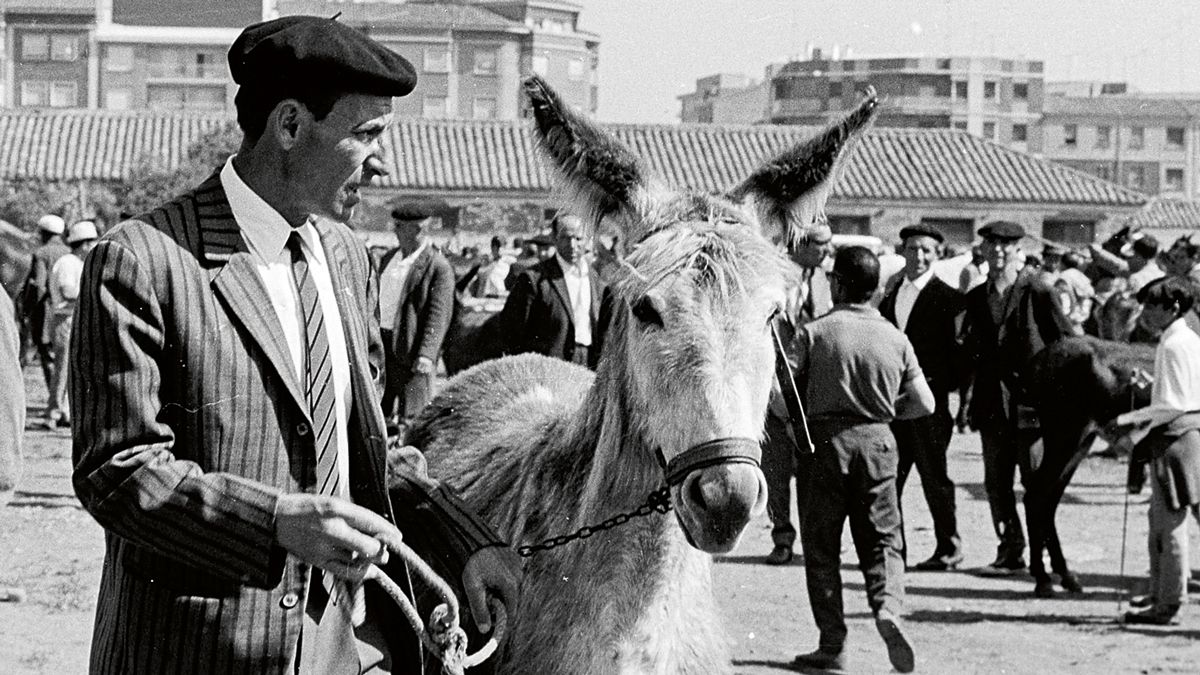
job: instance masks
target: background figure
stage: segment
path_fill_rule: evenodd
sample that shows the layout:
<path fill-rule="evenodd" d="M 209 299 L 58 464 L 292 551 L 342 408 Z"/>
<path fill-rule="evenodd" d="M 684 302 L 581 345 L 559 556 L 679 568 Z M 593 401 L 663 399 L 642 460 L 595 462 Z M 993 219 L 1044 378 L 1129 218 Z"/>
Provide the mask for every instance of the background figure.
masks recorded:
<path fill-rule="evenodd" d="M 1118 417 L 1114 424 L 1117 428 L 1141 427 L 1149 433 L 1135 448 L 1131 465 L 1130 491 L 1140 492 L 1141 481 L 1135 478 L 1141 465 L 1149 462 L 1151 481 L 1148 543 L 1150 566 L 1149 595 L 1130 604 L 1148 609 L 1125 614 L 1126 623 L 1161 625 L 1175 625 L 1181 607 L 1187 601 L 1187 586 L 1191 573 L 1188 552 L 1187 516 L 1189 511 L 1200 521 L 1200 336 L 1188 328 L 1183 318 L 1196 303 L 1194 289 L 1181 277 L 1156 280 L 1143 287 L 1137 298 L 1144 305 L 1143 320 L 1150 329 L 1162 333 L 1156 352 L 1150 406 Z"/>
<path fill-rule="evenodd" d="M 555 253 L 518 275 L 500 315 L 501 334 L 505 341 L 504 354 L 533 352 L 565 360 L 594 369 L 599 357 L 598 325 L 603 291 L 602 282 L 585 254 L 583 225 L 579 218 L 571 214 L 561 213 L 554 218 L 552 229 Z"/>
<path fill-rule="evenodd" d="M 1192 240 L 1192 235 L 1178 237 L 1169 250 L 1160 255 L 1160 264 L 1166 276 L 1173 276 L 1187 279 L 1192 285 L 1194 294 L 1200 295 L 1200 242 Z M 1200 307 L 1193 306 L 1190 312 L 1185 313 L 1185 321 L 1192 330 L 1200 334 Z"/>
<path fill-rule="evenodd" d="M 386 378 L 382 404 L 385 415 L 390 421 L 394 416 L 403 429 L 432 398 L 436 366 L 453 313 L 454 291 L 454 272 L 446 258 L 428 242 L 427 233 L 431 218 L 427 212 L 397 207 L 392 213 L 394 230 L 399 246 L 383 256 L 380 266 L 380 311 L 383 341 L 387 357 L 385 368 Z"/>
<path fill-rule="evenodd" d="M 490 254 L 488 260 L 478 269 L 476 278 L 472 283 L 471 294 L 477 297 L 505 297 L 508 292 L 505 283 L 514 259 L 503 253 L 503 240 L 498 236 L 493 236 L 490 243 Z"/>
<path fill-rule="evenodd" d="M 0 508 L 7 504 L 20 481 L 23 467 L 23 453 L 22 448 L 25 429 L 26 402 L 23 376 L 20 365 L 20 347 L 19 328 L 13 304 L 7 293 L 0 291 L 0 383 L 4 383 L 0 390 Z"/>
<path fill-rule="evenodd" d="M 947 453 L 953 430 L 953 421 L 949 407 L 949 394 L 960 387 L 962 381 L 958 339 L 964 308 L 964 296 L 934 275 L 933 266 L 945 237 L 931 226 L 917 225 L 901 229 L 905 267 L 899 282 L 891 284 L 879 307 L 880 313 L 908 337 L 936 402 L 932 415 L 897 421 L 892 424 L 898 451 L 897 491 L 899 500 L 911 469 L 916 466 L 933 523 L 936 544 L 931 556 L 915 565 L 916 570 L 935 571 L 955 569 L 963 560 L 956 518 L 955 487 L 948 473 Z"/>
<path fill-rule="evenodd" d="M 987 279 L 988 271 L 988 263 L 981 244 L 974 244 L 971 249 L 971 260 L 963 267 L 959 277 L 959 291 L 964 295 Z"/>
<path fill-rule="evenodd" d="M 786 564 L 792 560 L 797 530 L 791 519 L 793 495 L 805 485 L 810 456 L 798 448 L 787 407 L 781 394 L 779 382 L 774 381 L 766 417 L 761 463 L 768 487 L 768 514 L 772 524 L 772 549 L 765 559 L 766 564 L 779 565 Z M 797 329 L 833 308 L 827 273 L 821 266 L 832 253 L 832 232 L 826 224 L 817 224 L 799 233 L 795 241 L 788 244 L 788 257 L 801 271 L 797 285 L 789 290 L 788 304 L 774 323 L 787 352 L 792 350 Z M 787 353 L 788 358 L 794 360 L 794 353 Z M 797 503 L 797 513 L 804 519 Z M 793 477 L 797 487 L 793 489 Z"/>
<path fill-rule="evenodd" d="M 896 418 L 911 418 L 933 413 L 934 401 L 909 340 L 868 304 L 879 283 L 878 259 L 868 249 L 853 245 L 837 252 L 832 278 L 834 310 L 800 329 L 795 340 L 796 367 L 806 404 L 815 451 L 803 497 L 806 501 L 801 522 L 808 591 L 814 620 L 821 634 L 818 650 L 795 657 L 796 667 L 844 670 L 845 626 L 840 567 L 840 542 L 848 518 L 869 603 L 894 669 L 910 673 L 914 667 L 914 652 L 900 629 L 899 619 L 904 593 L 904 565 L 901 555 L 901 522 L 896 483 L 897 461 L 895 441 L 888 425 Z"/>
<path fill-rule="evenodd" d="M 995 531 L 1000 541 L 995 561 L 981 570 L 982 574 L 1009 575 L 1025 569 L 1025 536 L 1017 509 L 1013 482 L 1019 465 L 1023 483 L 1027 477 L 1030 448 L 1040 435 L 1036 416 L 1024 397 L 1019 376 L 1029 360 L 1046 346 L 1072 333 L 1072 326 L 1063 313 L 1052 289 L 1031 276 L 1019 274 L 1023 261 L 1018 244 L 1025 234 L 1020 224 L 996 220 L 979 229 L 988 266 L 988 280 L 967 294 L 964 327 L 964 349 L 971 364 L 972 380 L 967 419 L 971 426 L 980 431 L 984 465 L 984 480 Z"/>
<path fill-rule="evenodd" d="M 46 412 L 61 407 L 53 385 L 55 356 L 53 349 L 53 340 L 47 321 L 49 314 L 49 286 L 50 272 L 56 262 L 71 251 L 62 238 L 65 228 L 65 221 L 57 215 L 47 214 L 38 220 L 39 247 L 34 251 L 27 279 L 23 290 L 22 309 L 30 338 L 37 349 L 46 388 L 49 393 Z"/>
<path fill-rule="evenodd" d="M 70 411 L 68 401 L 68 386 L 70 369 L 69 358 L 73 318 L 86 256 L 91 249 L 98 235 L 95 225 L 89 221 L 82 221 L 72 225 L 68 232 L 66 243 L 70 248 L 70 253 L 60 258 L 50 271 L 49 290 L 50 301 L 47 318 L 47 333 L 52 337 L 54 365 L 50 398 L 56 405 L 47 409 L 46 422 L 48 426 L 70 426 Z"/>
<path fill-rule="evenodd" d="M 1091 281 L 1083 271 L 1088 261 L 1078 252 L 1068 251 L 1062 257 L 1062 267 L 1053 284 L 1060 292 L 1062 299 L 1062 310 L 1072 325 L 1074 334 L 1079 335 L 1084 334 L 1084 325 L 1091 316 L 1094 307 L 1095 291 Z"/>

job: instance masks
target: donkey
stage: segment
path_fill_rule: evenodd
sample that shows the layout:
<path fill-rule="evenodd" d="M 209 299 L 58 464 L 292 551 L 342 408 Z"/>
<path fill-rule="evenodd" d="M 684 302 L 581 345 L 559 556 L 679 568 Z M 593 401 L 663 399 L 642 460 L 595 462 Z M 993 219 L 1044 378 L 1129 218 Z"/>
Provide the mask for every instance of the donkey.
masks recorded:
<path fill-rule="evenodd" d="M 756 462 L 775 359 L 769 323 L 782 307 L 794 272 L 777 243 L 823 216 L 824 202 L 850 148 L 876 113 L 877 100 L 872 92 L 844 119 L 764 165 L 726 196 L 671 190 L 658 181 L 628 149 L 563 104 L 545 82 L 535 76 L 525 83 L 540 148 L 586 223 L 610 217 L 633 248 L 616 273 L 611 288 L 614 303 L 597 372 L 538 355 L 519 355 L 486 362 L 455 376 L 416 420 L 407 441 L 425 452 L 430 474 L 449 485 L 511 542 L 526 545 L 636 510 L 666 481 L 674 517 L 653 510 L 619 527 L 527 558 L 520 605 L 509 619 L 509 637 L 498 669 L 508 673 L 705 673 L 730 671 L 729 648 L 721 630 L 711 588 L 711 554 L 729 552 L 752 517 L 765 509 L 766 484 Z"/>
<path fill-rule="evenodd" d="M 1043 553 L 1048 551 L 1053 572 L 1059 575 L 1063 589 L 1072 592 L 1082 592 L 1082 585 L 1069 569 L 1061 547 L 1055 521 L 1056 512 L 1065 491 L 1079 464 L 1087 454 L 1097 430 L 1118 415 L 1146 402 L 1147 395 L 1134 385 L 1135 371 L 1153 372 L 1153 346 L 1109 341 L 1087 336 L 1065 338 L 1047 347 L 1032 359 L 1023 377 L 1041 422 L 1042 443 L 1040 449 L 1035 445 L 1024 473 L 1024 503 L 1030 551 L 1030 571 L 1035 581 L 1035 596 L 1052 597 L 1055 593 L 1050 576 L 1045 571 Z"/>

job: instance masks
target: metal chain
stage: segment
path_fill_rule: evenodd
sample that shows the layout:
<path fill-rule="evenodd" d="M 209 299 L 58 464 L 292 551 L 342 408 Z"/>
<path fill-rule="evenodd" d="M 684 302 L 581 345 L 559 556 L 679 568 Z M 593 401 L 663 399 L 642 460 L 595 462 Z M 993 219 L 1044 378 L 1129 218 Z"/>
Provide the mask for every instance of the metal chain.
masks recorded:
<path fill-rule="evenodd" d="M 618 514 L 595 525 L 585 525 L 573 533 L 551 537 L 540 542 L 518 547 L 517 551 L 520 557 L 530 557 L 539 552 L 552 549 L 580 539 L 586 539 L 597 533 L 622 525 L 635 518 L 643 517 L 655 512 L 665 514 L 671 510 L 668 487 L 662 487 L 648 495 L 646 502 L 633 511 Z"/>

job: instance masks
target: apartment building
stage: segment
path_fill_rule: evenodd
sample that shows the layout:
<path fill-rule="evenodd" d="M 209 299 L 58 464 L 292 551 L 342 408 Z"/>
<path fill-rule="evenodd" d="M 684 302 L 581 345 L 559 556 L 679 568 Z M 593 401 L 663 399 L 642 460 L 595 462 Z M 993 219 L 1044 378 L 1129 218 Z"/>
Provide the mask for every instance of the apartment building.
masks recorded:
<path fill-rule="evenodd" d="M 95 22 L 95 0 L 63 0 L 35 2 L 18 2 L 4 4 L 0 12 L 3 42 L 0 95 L 0 106 L 32 108 L 67 108 L 84 107 L 88 104 L 90 38 Z"/>
<path fill-rule="evenodd" d="M 681 106 L 680 120 L 685 123 L 741 124 L 760 124 L 767 118 L 770 105 L 770 82 L 774 66 L 767 66 L 765 79 L 756 81 L 742 74 L 715 74 L 695 80 L 695 91 L 678 96 Z"/>

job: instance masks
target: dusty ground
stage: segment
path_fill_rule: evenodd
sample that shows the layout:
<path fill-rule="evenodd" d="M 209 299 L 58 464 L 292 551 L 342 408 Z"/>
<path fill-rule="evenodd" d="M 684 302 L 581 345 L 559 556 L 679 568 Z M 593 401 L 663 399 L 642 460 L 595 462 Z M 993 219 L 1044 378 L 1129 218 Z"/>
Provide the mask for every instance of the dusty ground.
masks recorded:
<path fill-rule="evenodd" d="M 1125 582 L 1120 578 L 1123 468 L 1116 461 L 1093 457 L 1082 466 L 1059 513 L 1060 530 L 1067 553 L 1087 588 L 1083 595 L 1036 601 L 1029 577 L 999 580 L 979 578 L 966 573 L 908 575 L 907 627 L 918 656 L 918 672 L 989 673 L 1194 673 L 1200 671 L 1200 607 L 1185 608 L 1181 626 L 1166 628 L 1124 628 L 1116 624 L 1118 593 L 1145 574 L 1146 497 L 1131 499 Z M 29 595 L 23 603 L 0 603 L 0 673 L 84 673 L 104 542 L 100 528 L 78 507 L 69 484 L 69 434 L 31 427 L 26 431 L 27 461 L 25 478 L 12 503 L 0 512 L 0 586 L 22 586 Z M 808 609 L 802 564 L 775 569 L 758 563 L 769 547 L 769 526 L 764 518 L 752 525 L 738 551 L 716 563 L 716 584 L 734 646 L 734 671 L 751 675 L 785 672 L 793 654 L 813 648 L 817 638 Z M 978 437 L 956 435 L 951 450 L 951 471 L 958 484 L 960 521 L 969 567 L 988 563 L 995 549 L 983 491 Z M 850 672 L 889 672 L 885 654 L 870 617 L 851 552 L 844 568 L 850 631 Z M 915 481 L 906 495 L 910 548 L 921 559 L 933 548 L 929 521 Z M 31 418 L 40 415 L 44 394 L 32 370 L 27 372 Z"/>

